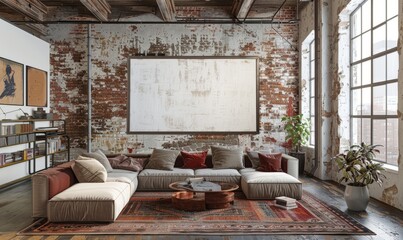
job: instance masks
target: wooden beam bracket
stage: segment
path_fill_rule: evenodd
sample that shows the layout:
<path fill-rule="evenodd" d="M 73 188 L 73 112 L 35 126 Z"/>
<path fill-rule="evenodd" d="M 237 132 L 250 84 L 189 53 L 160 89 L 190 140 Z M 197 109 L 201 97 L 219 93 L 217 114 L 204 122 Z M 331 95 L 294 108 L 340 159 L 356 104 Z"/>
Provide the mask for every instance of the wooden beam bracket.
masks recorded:
<path fill-rule="evenodd" d="M 111 12 L 111 7 L 107 1 L 105 0 L 80 0 L 80 1 L 96 18 L 101 21 L 108 21 L 108 16 Z"/>
<path fill-rule="evenodd" d="M 48 10 L 46 5 L 44 4 L 39 0 L 18 0 L 20 1 L 12 0 L 0 0 L 0 2 L 13 9 L 34 20 L 40 22 L 44 21 L 44 18 L 47 13 Z"/>
<path fill-rule="evenodd" d="M 176 14 L 174 0 L 156 0 L 160 11 L 163 19 L 166 22 L 176 22 Z"/>

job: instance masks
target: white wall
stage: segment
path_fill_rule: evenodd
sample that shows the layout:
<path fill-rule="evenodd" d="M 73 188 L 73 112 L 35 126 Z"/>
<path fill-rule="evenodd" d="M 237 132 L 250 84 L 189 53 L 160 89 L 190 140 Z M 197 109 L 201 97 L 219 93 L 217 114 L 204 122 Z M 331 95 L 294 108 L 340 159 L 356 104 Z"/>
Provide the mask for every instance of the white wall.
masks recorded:
<path fill-rule="evenodd" d="M 0 57 L 20 63 L 24 65 L 24 88 L 26 87 L 25 80 L 25 70 L 26 66 L 34 67 L 48 72 L 48 105 L 49 103 L 49 89 L 50 49 L 50 44 L 20 29 L 1 19 L 0 20 L 0 28 L 2 33 L 0 39 Z M 0 169 L 0 186 L 7 183 L 28 175 L 28 164 L 25 162 Z M 37 108 L 35 107 L 29 107 L 25 106 L 25 99 L 24 102 L 24 106 L 0 105 L 0 106 L 4 112 L 12 111 L 20 108 L 32 116 L 32 110 Z M 26 148 L 28 145 L 17 145 L 19 146 L 0 148 L 0 153 L 17 151 Z M 10 113 L 6 115 L 7 119 L 16 119 L 20 116 L 23 115 L 21 111 Z M 44 159 L 40 159 L 43 161 L 37 161 L 37 167 L 38 169 L 44 166 Z M 0 120 L 5 118 L 5 116 L 0 110 Z M 49 107 L 44 109 L 49 113 Z M 24 99 L 25 97 L 26 89 L 24 89 Z"/>

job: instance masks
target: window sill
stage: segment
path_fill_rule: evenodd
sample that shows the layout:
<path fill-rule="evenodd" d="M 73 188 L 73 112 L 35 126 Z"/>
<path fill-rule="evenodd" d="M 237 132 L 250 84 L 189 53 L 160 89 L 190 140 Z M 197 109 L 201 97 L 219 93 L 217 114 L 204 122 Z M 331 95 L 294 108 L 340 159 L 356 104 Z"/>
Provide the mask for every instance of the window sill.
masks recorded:
<path fill-rule="evenodd" d="M 384 169 L 385 167 L 385 171 L 391 173 L 397 174 L 398 172 L 398 166 L 391 165 L 389 164 L 385 164 L 384 162 L 383 167 Z"/>

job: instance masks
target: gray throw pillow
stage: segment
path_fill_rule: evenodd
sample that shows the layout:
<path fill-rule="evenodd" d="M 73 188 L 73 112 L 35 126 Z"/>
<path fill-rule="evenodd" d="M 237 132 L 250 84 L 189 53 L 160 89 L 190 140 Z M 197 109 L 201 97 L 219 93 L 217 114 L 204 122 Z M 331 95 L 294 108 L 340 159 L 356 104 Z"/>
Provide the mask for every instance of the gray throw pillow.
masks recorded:
<path fill-rule="evenodd" d="M 218 169 L 240 169 L 244 168 L 243 159 L 243 150 L 240 148 L 234 149 L 230 149 L 223 147 L 211 146 L 212 154 L 212 158 L 213 168 Z"/>
<path fill-rule="evenodd" d="M 76 177 L 80 183 L 85 182 L 105 182 L 107 178 L 107 174 L 106 170 L 102 164 L 98 161 L 94 159 L 88 159 L 84 160 L 75 160 L 74 164 L 71 167 Z"/>
<path fill-rule="evenodd" d="M 104 153 L 102 151 L 98 150 L 92 153 L 83 153 L 82 156 L 95 159 L 99 161 L 105 168 L 107 172 L 109 172 L 113 171 L 113 169 L 108 159 Z"/>
<path fill-rule="evenodd" d="M 169 170 L 173 170 L 176 159 L 179 154 L 179 151 L 174 150 L 154 149 L 145 168 L 146 169 L 150 169 Z"/>

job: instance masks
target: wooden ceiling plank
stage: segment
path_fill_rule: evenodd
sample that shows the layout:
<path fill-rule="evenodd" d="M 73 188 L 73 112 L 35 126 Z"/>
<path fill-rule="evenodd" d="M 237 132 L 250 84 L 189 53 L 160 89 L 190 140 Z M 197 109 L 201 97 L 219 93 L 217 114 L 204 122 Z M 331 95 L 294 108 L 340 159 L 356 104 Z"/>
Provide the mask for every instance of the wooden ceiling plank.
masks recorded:
<path fill-rule="evenodd" d="M 246 20 L 248 14 L 255 0 L 234 0 L 232 11 L 233 16 L 234 16 L 238 19 L 242 20 Z"/>
<path fill-rule="evenodd" d="M 176 16 L 174 0 L 156 0 L 163 19 L 164 21 L 169 22 L 175 22 L 176 20 Z"/>
<path fill-rule="evenodd" d="M 47 6 L 44 4 L 39 0 L 21 0 L 17 1 L 13 0 L 0 0 L 0 2 L 11 8 L 36 21 L 40 22 L 44 21 L 44 18 L 47 13 Z"/>
<path fill-rule="evenodd" d="M 107 1 L 105 0 L 80 0 L 80 1 L 96 18 L 101 21 L 108 21 L 108 16 L 111 12 L 111 7 Z"/>

